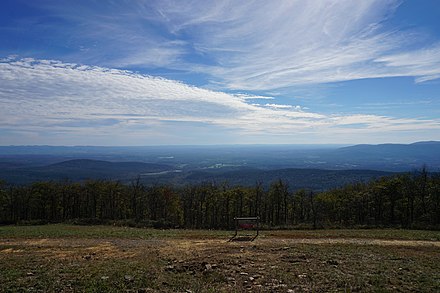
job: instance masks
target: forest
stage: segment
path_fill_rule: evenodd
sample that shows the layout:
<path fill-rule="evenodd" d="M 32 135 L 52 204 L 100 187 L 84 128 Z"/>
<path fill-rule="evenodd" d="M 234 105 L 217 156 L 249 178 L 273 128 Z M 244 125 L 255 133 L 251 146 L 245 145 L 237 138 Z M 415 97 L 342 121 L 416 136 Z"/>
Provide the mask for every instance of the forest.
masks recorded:
<path fill-rule="evenodd" d="M 262 182 L 256 182 L 253 187 L 233 186 L 223 183 L 208 182 L 180 187 L 169 184 L 147 186 L 142 184 L 139 179 L 132 180 L 130 184 L 123 184 L 119 181 L 99 180 L 90 180 L 82 182 L 56 181 L 37 182 L 27 185 L 13 185 L 0 181 L 0 224 L 36 224 L 66 222 L 81 224 L 106 224 L 162 228 L 219 229 L 233 229 L 235 216 L 259 216 L 261 228 L 268 229 L 309 228 L 366 228 L 389 227 L 415 229 L 440 229 L 440 173 L 430 173 L 424 168 L 417 171 L 382 177 L 368 182 L 352 184 L 322 192 L 314 192 L 310 190 L 290 190 L 288 184 L 282 180 L 273 181 L 267 189 Z"/>

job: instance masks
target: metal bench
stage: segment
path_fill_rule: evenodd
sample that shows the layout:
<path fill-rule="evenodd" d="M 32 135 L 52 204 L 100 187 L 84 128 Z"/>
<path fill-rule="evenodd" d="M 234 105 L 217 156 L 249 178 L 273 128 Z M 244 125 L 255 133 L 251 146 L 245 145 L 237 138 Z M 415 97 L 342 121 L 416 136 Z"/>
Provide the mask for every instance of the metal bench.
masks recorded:
<path fill-rule="evenodd" d="M 235 233 L 229 241 L 253 241 L 259 234 L 259 217 L 236 217 L 234 218 L 235 224 Z M 255 231 L 254 233 L 250 234 L 248 233 L 243 235 L 239 235 L 239 231 Z"/>

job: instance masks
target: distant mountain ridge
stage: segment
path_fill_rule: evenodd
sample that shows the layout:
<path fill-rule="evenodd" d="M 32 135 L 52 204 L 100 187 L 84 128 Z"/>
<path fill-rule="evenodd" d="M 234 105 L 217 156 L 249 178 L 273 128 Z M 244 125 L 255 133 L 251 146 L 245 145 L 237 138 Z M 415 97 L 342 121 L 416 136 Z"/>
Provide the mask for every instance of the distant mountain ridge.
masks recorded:
<path fill-rule="evenodd" d="M 167 165 L 161 164 L 137 162 L 111 162 L 99 160 L 83 159 L 74 159 L 58 163 L 35 167 L 25 167 L 3 168 L 0 172 L 0 178 L 14 183 L 30 183 L 34 181 L 51 180 L 60 180 L 67 179 L 75 181 L 80 181 L 88 179 L 128 180 L 133 179 L 145 173 L 154 173 L 167 171 L 173 168 Z"/>
<path fill-rule="evenodd" d="M 357 144 L 357 145 L 342 147 L 338 149 L 341 150 L 354 150 L 358 149 L 369 150 L 397 150 L 410 149 L 414 150 L 422 148 L 430 148 L 437 149 L 437 152 L 440 148 L 440 141 L 419 141 L 421 142 L 417 142 L 409 144 L 395 144 L 391 143 L 381 144 Z"/>
<path fill-rule="evenodd" d="M 81 168 L 90 169 L 113 168 L 137 170 L 144 170 L 146 169 L 154 171 L 160 171 L 169 170 L 170 166 L 159 164 L 139 162 L 113 162 L 101 160 L 85 159 L 73 159 L 57 163 L 48 165 L 47 168 L 55 168 L 59 167 L 64 168 Z"/>
<path fill-rule="evenodd" d="M 405 168 L 410 169 L 419 168 L 423 165 L 428 165 L 437 170 L 440 166 L 440 142 L 436 141 L 425 141 L 408 144 L 388 144 L 368 145 L 366 144 L 343 147 L 335 150 L 331 152 L 333 161 L 348 162 L 370 169 L 392 170 Z"/>
<path fill-rule="evenodd" d="M 197 146 L 116 147 L 94 147 L 6 146 L 0 147 L 0 178 L 12 183 L 21 184 L 41 180 L 62 180 L 67 178 L 74 181 L 80 181 L 88 179 L 101 179 L 120 180 L 126 182 L 140 176 L 147 184 L 164 183 L 173 183 L 181 185 L 195 183 L 202 181 L 227 181 L 233 184 L 255 184 L 255 180 L 268 183 L 279 178 L 289 181 L 292 186 L 312 186 L 317 189 L 337 185 L 341 182 L 353 182 L 364 181 L 393 172 L 411 172 L 426 165 L 429 171 L 437 173 L 440 169 L 440 141 L 423 141 L 410 144 L 384 144 L 372 145 L 366 144 L 350 146 L 309 146 L 280 145 Z"/>

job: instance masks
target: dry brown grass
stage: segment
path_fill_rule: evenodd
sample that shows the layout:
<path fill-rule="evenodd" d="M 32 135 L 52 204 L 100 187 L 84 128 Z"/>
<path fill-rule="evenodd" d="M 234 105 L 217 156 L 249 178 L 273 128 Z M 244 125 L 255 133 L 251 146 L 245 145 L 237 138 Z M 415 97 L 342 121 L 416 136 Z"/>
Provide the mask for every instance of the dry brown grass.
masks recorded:
<path fill-rule="evenodd" d="M 194 237 L 195 232 L 191 232 L 189 237 L 153 237 L 149 239 L 96 237 L 92 238 L 70 237 L 43 238 L 21 237 L 0 237 L 0 292 L 330 292 L 400 292 L 440 292 L 440 241 L 336 237 L 313 238 L 285 237 L 268 233 L 252 242 L 229 242 L 227 237 L 210 236 L 210 232 L 198 231 L 199 237 Z M 279 233 L 286 235 L 287 230 Z"/>

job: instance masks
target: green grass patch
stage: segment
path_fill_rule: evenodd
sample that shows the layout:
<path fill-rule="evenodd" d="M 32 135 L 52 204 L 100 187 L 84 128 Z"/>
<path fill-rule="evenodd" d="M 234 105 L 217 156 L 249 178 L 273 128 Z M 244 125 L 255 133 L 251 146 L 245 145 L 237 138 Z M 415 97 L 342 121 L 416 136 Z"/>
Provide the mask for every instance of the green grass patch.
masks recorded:
<path fill-rule="evenodd" d="M 188 290 L 192 292 L 286 292 L 291 289 L 295 292 L 440 292 L 440 256 L 438 243 L 420 243 L 412 245 L 393 243 L 385 245 L 373 244 L 358 244 L 346 241 L 335 243 L 316 242 L 304 243 L 294 240 L 301 238 L 336 238 L 343 239 L 356 238 L 394 240 L 438 240 L 438 231 L 381 230 L 262 231 L 262 236 L 253 242 L 226 242 L 232 233 L 228 231 L 188 230 L 162 230 L 101 226 L 77 226 L 58 224 L 38 226 L 10 226 L 0 227 L 0 292 L 184 292 Z"/>
<path fill-rule="evenodd" d="M 156 229 L 148 228 L 139 228 L 99 225 L 84 226 L 61 224 L 50 224 L 48 225 L 24 226 L 0 226 L 0 238 L 111 238 L 134 239 L 167 239 L 174 238 L 201 239 L 210 238 L 214 239 L 223 238 L 227 239 L 233 234 L 231 231 L 217 230 Z M 269 230 L 260 232 L 261 237 L 288 238 L 348 238 L 371 239 L 396 240 L 413 240 L 440 241 L 440 231 L 418 230 L 388 229 L 335 229 L 333 230 Z"/>
<path fill-rule="evenodd" d="M 25 226 L 0 226 L 0 238 L 109 238 L 132 239 L 157 239 L 177 238 L 202 239 L 207 237 L 212 238 L 226 238 L 231 235 L 231 231 L 205 230 L 166 229 L 138 228 L 98 225 L 92 226 L 83 226 L 60 224 L 51 224 L 47 225 Z"/>
<path fill-rule="evenodd" d="M 440 231 L 420 230 L 389 229 L 331 229 L 329 230 L 285 230 L 265 231 L 264 235 L 268 237 L 297 238 L 347 238 L 370 239 L 395 240 L 415 240 L 436 241 L 440 241 Z"/>

